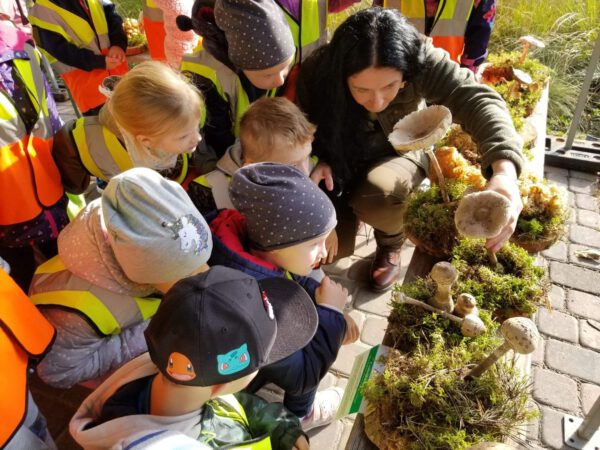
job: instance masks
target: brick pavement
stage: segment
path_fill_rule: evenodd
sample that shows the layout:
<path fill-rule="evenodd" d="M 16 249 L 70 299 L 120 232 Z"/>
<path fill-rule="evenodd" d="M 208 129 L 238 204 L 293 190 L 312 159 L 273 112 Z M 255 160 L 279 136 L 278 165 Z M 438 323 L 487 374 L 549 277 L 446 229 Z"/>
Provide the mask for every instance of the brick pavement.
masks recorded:
<path fill-rule="evenodd" d="M 562 443 L 562 415 L 567 413 L 582 417 L 591 407 L 600 392 L 600 262 L 578 258 L 574 252 L 586 248 L 600 249 L 600 217 L 596 192 L 598 179 L 596 175 L 547 166 L 544 173 L 549 180 L 568 189 L 572 211 L 568 232 L 563 239 L 542 254 L 547 263 L 552 283 L 551 299 L 552 311 L 543 310 L 538 313 L 536 319 L 543 341 L 533 356 L 532 395 L 541 415 L 527 428 L 528 448 L 566 449 Z M 355 355 L 382 341 L 387 322 L 389 293 L 377 294 L 370 292 L 366 286 L 369 265 L 375 248 L 375 242 L 368 230 L 363 229 L 359 232 L 355 254 L 324 269 L 328 274 L 348 288 L 351 298 L 347 307 L 362 329 L 359 342 L 342 348 L 332 369 L 322 384 L 322 388 L 334 385 L 345 386 Z M 323 428 L 311 431 L 311 448 L 318 450 L 344 449 L 353 423 L 353 417 L 349 417 Z M 403 248 L 402 259 L 405 271 L 412 254 L 413 246 L 408 242 Z M 63 118 L 74 117 L 69 103 L 61 103 L 59 109 Z M 277 391 L 266 391 L 265 395 L 277 398 Z"/>

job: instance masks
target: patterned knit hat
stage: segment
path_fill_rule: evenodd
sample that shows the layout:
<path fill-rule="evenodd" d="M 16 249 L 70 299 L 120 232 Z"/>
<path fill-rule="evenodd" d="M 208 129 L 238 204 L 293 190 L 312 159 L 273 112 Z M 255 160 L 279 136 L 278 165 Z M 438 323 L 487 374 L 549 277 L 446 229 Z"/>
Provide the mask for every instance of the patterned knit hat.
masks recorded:
<path fill-rule="evenodd" d="M 230 196 L 234 206 L 246 217 L 248 236 L 253 247 L 262 250 L 271 250 L 288 247 L 317 238 L 330 232 L 336 225 L 336 214 L 332 201 L 302 172 L 293 166 L 271 163 L 258 163 L 243 167 L 234 174 L 230 186 Z"/>
<path fill-rule="evenodd" d="M 230 60 L 238 69 L 247 70 L 261 70 L 270 68 L 282 63 L 294 55 L 295 47 L 291 31 L 281 8 L 272 0 L 216 0 L 214 10 L 216 24 L 226 35 L 228 46 L 228 55 Z"/>

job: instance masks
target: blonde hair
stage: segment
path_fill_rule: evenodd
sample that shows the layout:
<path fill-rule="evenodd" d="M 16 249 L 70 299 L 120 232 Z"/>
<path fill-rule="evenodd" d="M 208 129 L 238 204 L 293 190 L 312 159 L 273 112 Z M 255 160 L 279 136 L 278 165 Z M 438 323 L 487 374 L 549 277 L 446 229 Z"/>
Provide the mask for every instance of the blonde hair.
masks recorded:
<path fill-rule="evenodd" d="M 316 126 L 309 122 L 303 113 L 294 103 L 283 97 L 270 98 L 264 97 L 255 101 L 243 115 L 240 122 L 240 141 L 245 158 L 250 159 L 255 162 L 265 161 L 273 152 L 278 150 L 277 145 L 285 144 L 294 147 L 313 141 Z"/>
<path fill-rule="evenodd" d="M 141 135 L 156 137 L 176 129 L 191 120 L 200 120 L 204 103 L 201 93 L 184 77 L 163 63 L 155 61 L 147 61 L 136 66 L 124 76 L 117 84 L 108 102 L 111 119 L 122 129 L 133 136 Z"/>

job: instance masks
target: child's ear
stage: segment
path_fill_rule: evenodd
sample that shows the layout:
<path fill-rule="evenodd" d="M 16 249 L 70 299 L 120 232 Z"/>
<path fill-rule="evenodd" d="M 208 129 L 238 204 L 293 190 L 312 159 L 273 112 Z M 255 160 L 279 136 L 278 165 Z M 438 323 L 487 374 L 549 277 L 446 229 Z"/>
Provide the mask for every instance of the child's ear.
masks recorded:
<path fill-rule="evenodd" d="M 220 393 L 224 391 L 228 384 L 229 383 L 225 383 L 221 384 L 213 385 L 211 388 L 211 398 L 217 397 Z"/>
<path fill-rule="evenodd" d="M 146 147 L 147 147 L 151 148 L 153 140 L 149 137 L 145 135 L 136 135 L 135 138 L 137 141 Z"/>

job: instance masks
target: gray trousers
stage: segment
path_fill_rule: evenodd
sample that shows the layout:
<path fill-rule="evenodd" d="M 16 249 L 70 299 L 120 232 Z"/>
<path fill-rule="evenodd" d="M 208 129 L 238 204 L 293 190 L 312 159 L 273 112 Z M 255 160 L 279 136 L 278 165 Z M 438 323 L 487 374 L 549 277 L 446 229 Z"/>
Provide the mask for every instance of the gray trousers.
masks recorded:
<path fill-rule="evenodd" d="M 394 156 L 379 160 L 369 168 L 365 178 L 350 194 L 347 204 L 335 205 L 338 213 L 338 225 L 336 229 L 338 236 L 338 259 L 353 254 L 356 233 L 359 220 L 372 226 L 375 231 L 375 238 L 378 246 L 386 249 L 395 250 L 399 249 L 404 241 L 403 228 L 403 216 L 405 208 L 405 200 L 414 189 L 419 186 L 426 176 L 426 172 L 413 161 L 404 157 Z"/>
<path fill-rule="evenodd" d="M 27 411 L 25 419 L 22 424 L 13 437 L 3 449 L 6 450 L 56 450 L 56 446 L 48 431 L 45 419 L 39 410 L 30 393 L 28 393 L 27 407 Z"/>

